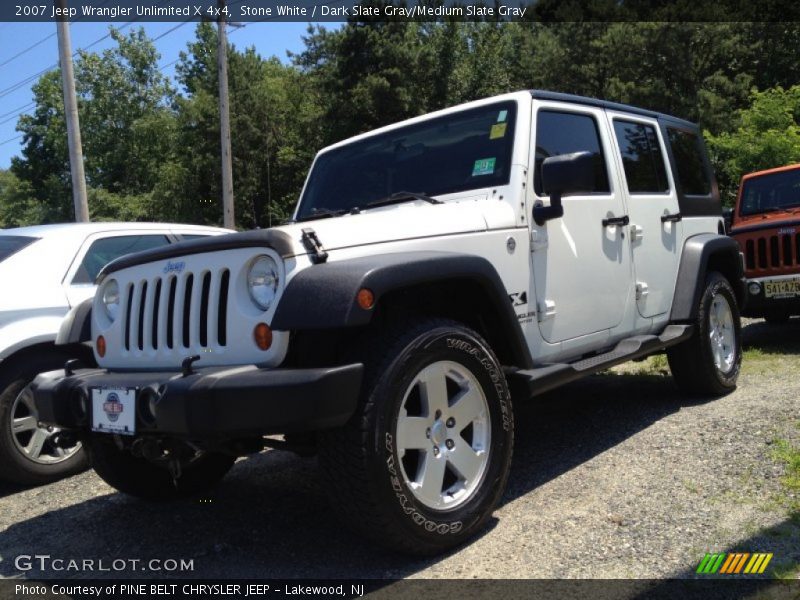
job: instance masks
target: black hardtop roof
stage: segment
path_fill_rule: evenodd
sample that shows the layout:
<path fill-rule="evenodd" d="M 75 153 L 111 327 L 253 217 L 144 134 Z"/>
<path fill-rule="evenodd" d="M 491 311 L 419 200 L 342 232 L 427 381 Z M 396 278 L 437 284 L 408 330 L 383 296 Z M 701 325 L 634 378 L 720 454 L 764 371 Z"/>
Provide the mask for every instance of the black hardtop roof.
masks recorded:
<path fill-rule="evenodd" d="M 698 129 L 698 124 L 666 114 L 625 104 L 565 93 L 555 92 L 543 90 L 530 90 L 532 97 L 536 99 L 574 103 L 603 108 L 645 116 L 652 118 L 667 120 L 690 128 L 694 130 Z"/>

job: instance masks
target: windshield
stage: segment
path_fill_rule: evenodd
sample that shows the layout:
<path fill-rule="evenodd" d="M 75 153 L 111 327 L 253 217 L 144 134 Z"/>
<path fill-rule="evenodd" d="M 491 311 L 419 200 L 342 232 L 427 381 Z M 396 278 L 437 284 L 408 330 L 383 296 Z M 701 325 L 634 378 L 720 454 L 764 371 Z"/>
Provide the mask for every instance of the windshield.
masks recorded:
<path fill-rule="evenodd" d="M 20 250 L 37 240 L 39 238 L 23 236 L 0 235 L 0 262 L 1 262 Z"/>
<path fill-rule="evenodd" d="M 800 206 L 800 169 L 786 171 L 755 177 L 744 182 L 741 198 L 740 215 L 748 215 Z"/>
<path fill-rule="evenodd" d="M 455 113 L 397 129 L 337 148 L 319 155 L 313 167 L 297 213 L 298 220 L 364 208 L 370 203 L 387 198 L 399 192 L 409 192 L 431 196 L 507 184 L 510 178 L 516 111 L 516 102 L 508 101 Z"/>

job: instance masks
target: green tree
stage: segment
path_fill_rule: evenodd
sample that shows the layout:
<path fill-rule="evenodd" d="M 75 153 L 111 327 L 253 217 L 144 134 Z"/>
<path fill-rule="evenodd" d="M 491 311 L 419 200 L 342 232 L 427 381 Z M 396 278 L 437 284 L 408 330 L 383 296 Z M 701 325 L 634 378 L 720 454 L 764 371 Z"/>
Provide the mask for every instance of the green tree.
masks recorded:
<path fill-rule="evenodd" d="M 11 171 L 0 169 L 0 228 L 7 228 L 38 224 L 41 220 L 40 205 L 33 200 L 32 191 L 27 183 L 19 180 Z"/>
<path fill-rule="evenodd" d="M 706 130 L 705 136 L 719 181 L 721 195 L 726 205 L 732 205 L 735 199 L 738 184 L 742 175 L 751 172 L 800 162 L 800 84 L 787 89 L 779 87 L 761 92 L 753 92 L 750 106 L 738 111 L 734 120 L 736 128 L 716 135 Z"/>
<path fill-rule="evenodd" d="M 159 55 L 142 29 L 124 35 L 112 28 L 110 33 L 117 45 L 101 54 L 81 52 L 74 65 L 87 185 L 94 197 L 110 198 L 112 194 L 119 199 L 116 205 L 120 207 L 127 205 L 125 197 L 131 195 L 137 198 L 117 214 L 102 203 L 96 208 L 90 204 L 90 212 L 106 218 L 144 219 L 158 217 L 158 211 L 145 197 L 152 189 L 164 157 L 168 156 L 174 146 L 175 115 L 171 107 L 174 92 L 157 67 Z M 24 134 L 22 156 L 12 159 L 12 172 L 30 186 L 32 195 L 40 205 L 38 214 L 43 222 L 73 220 L 73 207 L 62 92 L 59 70 L 44 74 L 33 87 L 36 106 L 33 112 L 20 118 L 16 128 Z"/>

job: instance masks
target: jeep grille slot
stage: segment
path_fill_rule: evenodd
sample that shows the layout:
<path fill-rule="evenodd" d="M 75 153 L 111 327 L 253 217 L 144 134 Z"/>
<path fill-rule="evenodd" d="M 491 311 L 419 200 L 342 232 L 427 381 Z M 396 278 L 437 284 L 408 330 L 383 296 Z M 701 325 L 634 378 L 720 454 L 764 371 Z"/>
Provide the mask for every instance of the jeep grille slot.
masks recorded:
<path fill-rule="evenodd" d="M 173 349 L 173 340 L 175 307 L 175 303 L 177 284 L 177 277 L 173 276 L 170 279 L 167 315 L 166 338 L 167 349 Z"/>
<path fill-rule="evenodd" d="M 126 301 L 126 317 L 124 337 L 124 341 L 126 350 L 130 350 L 131 315 L 134 293 L 134 285 L 130 284 L 128 287 L 128 291 Z"/>
<path fill-rule="evenodd" d="M 746 240 L 744 246 L 746 271 L 758 271 L 800 265 L 800 234 L 793 235 L 789 234 L 778 234 Z"/>
<path fill-rule="evenodd" d="M 211 277 L 210 272 L 206 272 L 203 276 L 202 283 L 200 310 L 200 319 L 199 323 L 200 329 L 199 336 L 201 347 L 207 347 L 208 343 L 208 329 L 209 301 Z"/>
<path fill-rule="evenodd" d="M 159 331 L 158 327 L 160 314 L 160 309 L 162 289 L 162 281 L 159 277 L 156 281 L 153 297 L 153 309 L 152 313 L 153 315 L 151 329 L 150 328 L 151 336 L 151 346 L 154 350 L 159 348 Z"/>
<path fill-rule="evenodd" d="M 755 269 L 755 244 L 753 240 L 746 240 L 746 252 L 745 250 L 746 257 L 746 266 L 749 271 Z"/>
<path fill-rule="evenodd" d="M 221 274 L 221 282 L 219 288 L 218 316 L 217 317 L 218 326 L 217 333 L 217 341 L 220 346 L 226 346 L 227 334 L 227 309 L 230 273 L 228 269 L 224 269 Z M 798 236 L 798 242 L 800 245 L 800 236 Z"/>
<path fill-rule="evenodd" d="M 186 276 L 183 303 L 182 334 L 182 342 L 184 348 L 191 348 L 191 318 L 194 277 L 191 273 Z"/>

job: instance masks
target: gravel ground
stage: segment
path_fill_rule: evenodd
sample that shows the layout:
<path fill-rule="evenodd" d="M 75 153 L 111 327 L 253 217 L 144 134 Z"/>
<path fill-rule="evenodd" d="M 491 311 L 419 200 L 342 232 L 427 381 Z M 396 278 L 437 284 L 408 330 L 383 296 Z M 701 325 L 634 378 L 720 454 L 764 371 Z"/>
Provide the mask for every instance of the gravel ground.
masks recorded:
<path fill-rule="evenodd" d="M 652 578 L 690 576 L 704 553 L 735 550 L 774 552 L 773 565 L 785 569 L 800 564 L 800 530 L 789 513 L 780 480 L 784 468 L 771 457 L 776 437 L 798 442 L 798 409 L 800 405 L 800 319 L 773 328 L 757 320 L 745 327 L 746 360 L 738 391 L 724 398 L 689 404 L 677 393 L 670 378 L 657 373 L 658 362 L 636 363 L 577 383 L 541 398 L 541 402 L 518 407 L 516 450 L 508 490 L 487 532 L 469 545 L 443 558 L 421 561 L 380 551 L 350 534 L 330 516 L 325 490 L 316 477 L 316 460 L 272 450 L 238 463 L 222 485 L 210 497 L 161 505 L 146 504 L 117 494 L 91 472 L 33 490 L 0 486 L 0 577 L 59 577 L 66 573 L 15 570 L 14 557 L 23 554 L 48 554 L 55 558 L 171 558 L 194 559 L 193 577 L 300 578 Z M 134 571 L 127 575 L 158 576 Z"/>

